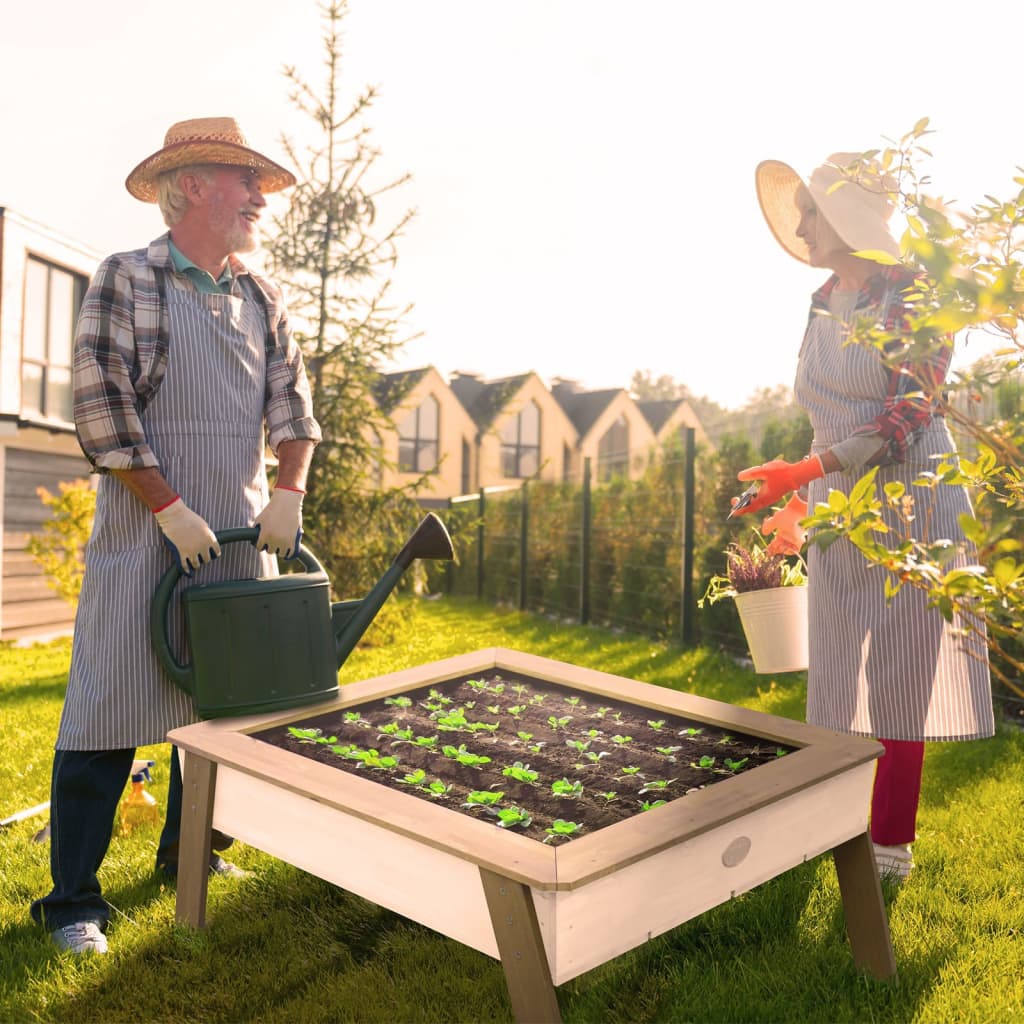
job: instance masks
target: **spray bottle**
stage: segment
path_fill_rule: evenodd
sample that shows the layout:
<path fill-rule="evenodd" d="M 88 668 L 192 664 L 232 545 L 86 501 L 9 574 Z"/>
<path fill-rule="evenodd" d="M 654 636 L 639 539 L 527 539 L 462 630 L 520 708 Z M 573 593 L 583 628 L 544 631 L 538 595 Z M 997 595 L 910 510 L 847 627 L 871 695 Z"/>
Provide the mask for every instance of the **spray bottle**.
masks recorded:
<path fill-rule="evenodd" d="M 151 781 L 150 769 L 155 763 L 151 760 L 135 760 L 132 765 L 131 778 L 131 790 L 122 802 L 120 812 L 122 835 L 129 835 L 136 826 L 158 821 L 161 815 L 156 799 L 145 789 L 145 781 Z"/>

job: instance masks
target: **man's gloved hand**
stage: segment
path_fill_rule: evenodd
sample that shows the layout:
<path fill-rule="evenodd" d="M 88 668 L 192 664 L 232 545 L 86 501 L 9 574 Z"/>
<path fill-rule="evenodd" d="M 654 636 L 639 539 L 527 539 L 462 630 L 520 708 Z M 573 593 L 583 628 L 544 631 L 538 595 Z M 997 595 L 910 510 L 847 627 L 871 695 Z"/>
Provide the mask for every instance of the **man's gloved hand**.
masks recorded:
<path fill-rule="evenodd" d="M 203 518 L 188 508 L 179 496 L 167 505 L 153 511 L 165 541 L 170 549 L 178 566 L 189 577 L 206 560 L 211 561 L 220 555 L 221 549 L 214 533 Z"/>
<path fill-rule="evenodd" d="M 767 548 L 767 553 L 787 555 L 799 553 L 806 539 L 806 531 L 799 525 L 801 520 L 807 516 L 807 503 L 794 493 L 787 504 L 780 510 L 765 518 L 762 525 L 762 533 L 766 535 L 773 533 L 775 534 Z"/>
<path fill-rule="evenodd" d="M 268 503 L 255 519 L 253 524 L 259 528 L 258 537 L 254 543 L 258 550 L 270 552 L 286 559 L 294 557 L 298 552 L 302 535 L 302 502 L 305 491 L 286 487 L 277 486 L 272 493 Z"/>
<path fill-rule="evenodd" d="M 789 463 L 779 459 L 757 466 L 745 469 L 737 474 L 737 478 L 742 481 L 762 480 L 763 482 L 755 497 L 746 508 L 734 513 L 738 515 L 756 512 L 774 504 L 785 494 L 797 490 L 812 480 L 822 477 L 825 473 L 818 455 L 811 455 L 797 463 Z"/>

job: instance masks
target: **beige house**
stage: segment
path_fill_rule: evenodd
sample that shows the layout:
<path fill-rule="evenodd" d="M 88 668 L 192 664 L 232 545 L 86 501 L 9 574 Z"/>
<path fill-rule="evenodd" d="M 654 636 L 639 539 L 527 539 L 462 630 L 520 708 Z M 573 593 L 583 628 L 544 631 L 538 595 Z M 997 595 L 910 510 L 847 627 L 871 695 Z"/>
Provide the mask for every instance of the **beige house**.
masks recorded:
<path fill-rule="evenodd" d="M 419 494 L 424 503 L 472 491 L 478 487 L 475 469 L 477 426 L 437 370 L 431 367 L 382 375 L 374 392 L 378 405 L 387 415 L 393 427 L 377 438 L 384 457 L 379 464 L 377 486 L 389 487 L 404 486 L 429 473 L 425 488 Z"/>
<path fill-rule="evenodd" d="M 56 595 L 25 549 L 29 535 L 39 529 L 50 513 L 36 493 L 40 486 L 56 494 L 60 482 L 89 478 L 89 467 L 77 444 L 72 421 L 71 356 L 74 327 L 87 284 L 101 255 L 8 208 L 0 208 L 0 485 L 0 519 L 3 541 L 0 569 L 0 640 L 56 635 L 70 631 L 74 610 Z"/>

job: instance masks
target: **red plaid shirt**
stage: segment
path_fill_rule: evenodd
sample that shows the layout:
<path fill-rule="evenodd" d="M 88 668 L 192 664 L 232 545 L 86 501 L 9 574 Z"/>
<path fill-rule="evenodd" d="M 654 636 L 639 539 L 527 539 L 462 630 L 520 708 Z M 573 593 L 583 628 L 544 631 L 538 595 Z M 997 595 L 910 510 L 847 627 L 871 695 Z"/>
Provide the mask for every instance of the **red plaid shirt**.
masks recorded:
<path fill-rule="evenodd" d="M 952 354 L 952 344 L 943 344 L 930 353 L 925 361 L 906 358 L 892 366 L 882 413 L 854 431 L 854 435 L 880 435 L 887 445 L 867 465 L 872 466 L 903 462 L 909 448 L 935 417 L 943 415 L 932 395 L 937 393 L 946 378 Z M 916 273 L 903 266 L 884 266 L 866 282 L 858 295 L 855 310 L 859 316 L 874 315 L 877 324 L 886 331 L 900 330 L 909 331 L 904 293 L 916 283 Z M 811 318 L 827 310 L 831 294 L 840 279 L 834 274 L 812 297 Z M 903 346 L 897 340 L 888 346 L 888 355 L 900 351 Z"/>

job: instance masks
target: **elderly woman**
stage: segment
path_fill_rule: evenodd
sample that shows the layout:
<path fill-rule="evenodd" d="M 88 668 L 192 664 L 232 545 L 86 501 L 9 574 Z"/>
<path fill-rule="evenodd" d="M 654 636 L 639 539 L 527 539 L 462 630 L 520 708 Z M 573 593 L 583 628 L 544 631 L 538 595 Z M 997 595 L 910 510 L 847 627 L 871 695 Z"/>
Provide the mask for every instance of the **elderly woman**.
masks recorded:
<path fill-rule="evenodd" d="M 797 401 L 807 412 L 815 434 L 810 454 L 797 464 L 777 460 L 741 471 L 739 480 L 762 482 L 756 497 L 740 514 L 763 510 L 792 492 L 787 503 L 763 522 L 764 533 L 773 535 L 770 551 L 798 552 L 806 537 L 798 522 L 833 489 L 848 492 L 863 472 L 878 466 L 877 487 L 899 480 L 916 499 L 910 530 L 927 530 L 929 538 L 963 539 L 958 517 L 971 509 L 966 492 L 960 487 L 913 488 L 913 481 L 955 447 L 940 411 L 929 397 L 943 381 L 949 362 L 948 348 L 929 362 L 888 367 L 874 348 L 846 343 L 853 320 L 867 317 L 891 330 L 904 323 L 906 290 L 914 283 L 914 272 L 897 262 L 901 254 L 889 227 L 896 182 L 853 154 L 834 154 L 805 180 L 784 162 L 763 161 L 756 170 L 757 197 L 773 235 L 790 255 L 813 267 L 830 269 L 831 275 L 815 294 L 799 355 L 794 391 Z M 887 605 L 881 572 L 871 570 L 854 545 L 844 540 L 825 549 L 810 545 L 808 721 L 830 729 L 878 738 L 886 750 L 876 769 L 870 827 L 880 874 L 902 882 L 910 872 L 926 741 L 968 740 L 993 735 L 994 727 L 986 644 L 976 632 L 964 637 L 931 608 L 923 592 L 906 586 Z M 889 528 L 899 537 L 908 528 L 887 510 Z M 965 551 L 957 564 L 970 564 L 973 552 Z"/>

